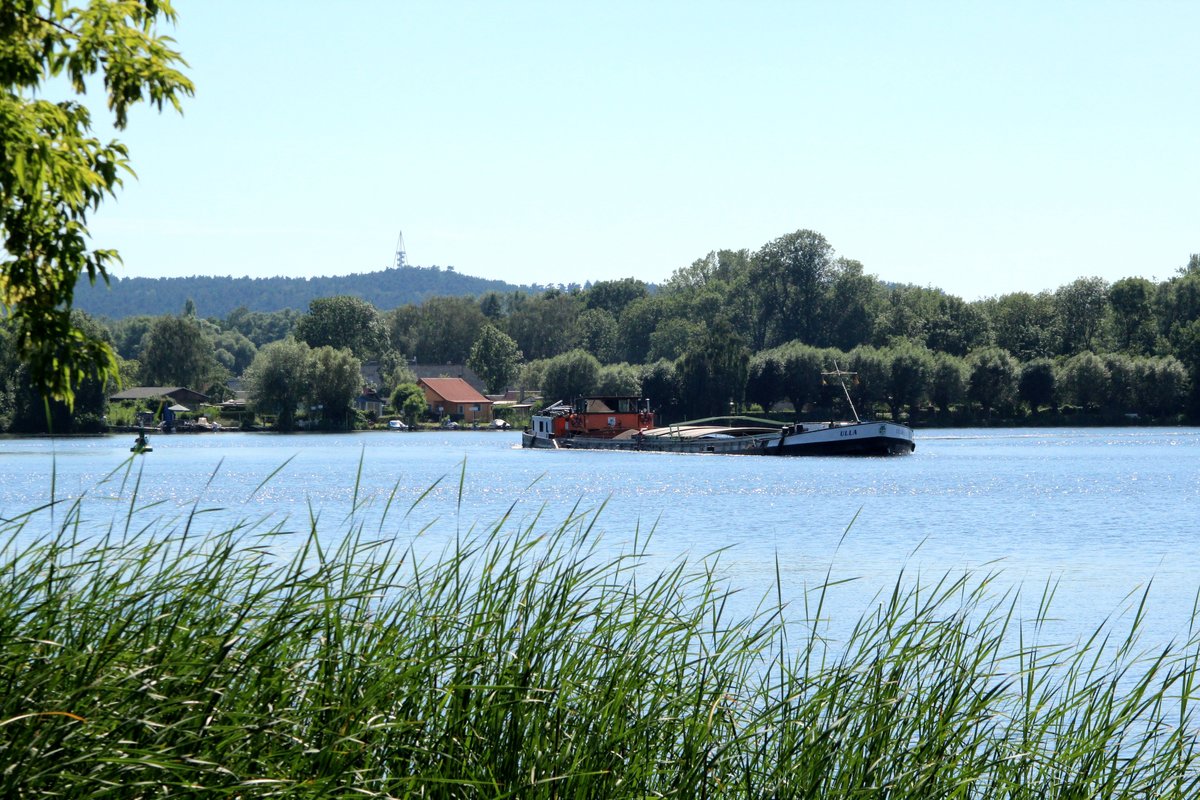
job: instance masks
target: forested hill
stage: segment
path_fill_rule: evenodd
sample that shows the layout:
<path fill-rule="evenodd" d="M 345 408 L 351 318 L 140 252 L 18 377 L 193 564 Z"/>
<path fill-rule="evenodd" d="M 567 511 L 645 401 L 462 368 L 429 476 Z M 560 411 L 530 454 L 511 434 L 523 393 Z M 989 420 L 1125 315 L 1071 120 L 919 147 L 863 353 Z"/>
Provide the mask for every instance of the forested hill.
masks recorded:
<path fill-rule="evenodd" d="M 402 267 L 367 273 L 309 278 L 272 277 L 268 278 L 194 276 L 177 278 L 113 278 L 108 286 L 100 283 L 93 287 L 84 278 L 77 289 L 74 306 L 94 315 L 117 319 L 138 315 L 178 314 L 190 298 L 201 316 L 223 318 L 242 305 L 252 311 L 275 311 L 289 308 L 304 311 L 313 299 L 338 295 L 353 295 L 363 298 L 381 311 L 417 302 L 433 296 L 479 296 L 491 291 L 505 293 L 518 290 L 531 291 L 531 287 L 465 275 L 449 269 L 417 267 Z"/>

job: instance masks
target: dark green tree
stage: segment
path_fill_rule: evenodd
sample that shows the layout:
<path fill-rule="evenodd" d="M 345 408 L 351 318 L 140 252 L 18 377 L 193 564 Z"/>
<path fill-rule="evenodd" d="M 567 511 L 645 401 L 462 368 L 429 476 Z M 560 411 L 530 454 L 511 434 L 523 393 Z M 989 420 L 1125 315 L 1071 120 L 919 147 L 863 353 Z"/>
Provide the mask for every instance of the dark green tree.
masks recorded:
<path fill-rule="evenodd" d="M 994 347 L 973 352 L 967 359 L 968 379 L 968 398 L 980 405 L 985 415 L 990 415 L 993 409 L 1009 407 L 1014 400 L 1016 393 L 1016 379 L 1018 364 L 1007 351 Z"/>
<path fill-rule="evenodd" d="M 390 350 L 378 363 L 379 385 L 374 387 L 379 390 L 381 394 L 388 396 L 399 385 L 409 383 L 415 383 L 417 379 L 408 361 L 394 350 Z"/>
<path fill-rule="evenodd" d="M 235 330 L 224 330 L 219 333 L 213 341 L 215 360 L 232 375 L 241 375 L 252 361 L 257 349 L 253 343 L 246 336 Z"/>
<path fill-rule="evenodd" d="M 648 287 L 643 281 L 633 278 L 625 278 L 620 280 L 602 281 L 596 282 L 585 293 L 585 304 L 588 309 L 598 309 L 606 311 L 614 319 L 618 318 L 627 306 L 632 302 L 648 295 Z"/>
<path fill-rule="evenodd" d="M 1031 413 L 1036 414 L 1045 406 L 1057 410 L 1057 371 L 1053 361 L 1047 358 L 1038 358 L 1023 364 L 1020 369 L 1018 383 L 1018 396 L 1030 409 Z"/>
<path fill-rule="evenodd" d="M 931 376 L 930 391 L 931 400 L 940 412 L 945 413 L 954 405 L 961 403 L 966 397 L 967 383 L 967 370 L 963 359 L 947 354 L 936 354 Z"/>
<path fill-rule="evenodd" d="M 87 214 L 115 194 L 129 168 L 127 147 L 115 141 L 105 144 L 91 134 L 92 119 L 88 106 L 71 99 L 55 102 L 44 97 L 47 84 L 81 97 L 90 83 L 102 86 L 116 129 L 125 129 L 130 108 L 142 102 L 179 109 L 181 98 L 193 92 L 192 83 L 174 67 L 183 63 L 170 38 L 158 34 L 157 23 L 175 21 L 170 0 L 132 0 L 120 3 L 98 0 L 83 4 L 46 0 L 6 0 L 0 7 L 0 239 L 4 244 L 0 267 L 0 309 L 12 318 L 12 341 L 21 362 L 27 365 L 29 379 L 47 396 L 73 404 L 77 387 L 88 376 L 95 376 L 101 385 L 118 372 L 113 346 L 72 323 L 71 309 L 77 284 L 84 274 L 92 282 L 107 281 L 109 266 L 119 258 L 114 250 L 90 249 Z"/>
<path fill-rule="evenodd" d="M 596 358 L 585 351 L 577 349 L 548 359 L 542 378 L 543 399 L 552 402 L 558 400 L 570 400 L 576 397 L 594 393 L 599 378 L 600 364 Z"/>
<path fill-rule="evenodd" d="M 310 302 L 308 313 L 297 320 L 294 330 L 295 339 L 306 343 L 311 349 L 325 346 L 348 349 L 361 360 L 376 360 L 388 346 L 388 332 L 382 317 L 375 307 L 361 298 L 344 295 L 316 299 Z"/>
<path fill-rule="evenodd" d="M 1100 403 L 1108 411 L 1117 413 L 1136 412 L 1136 376 L 1133 358 L 1124 353 L 1107 353 L 1099 356 L 1108 375 L 1108 388 Z"/>
<path fill-rule="evenodd" d="M 810 230 L 800 230 L 769 242 L 754 254 L 749 267 L 748 286 L 757 301 L 759 312 L 759 323 L 752 332 L 755 336 L 753 344 L 757 350 L 797 339 L 807 344 L 824 345 L 821 334 L 824 328 L 825 302 L 833 276 L 833 249 L 820 234 Z"/>
<path fill-rule="evenodd" d="M 910 416 L 916 413 L 919 405 L 927 396 L 934 368 L 934 357 L 928 350 L 909 345 L 893 348 L 889 353 L 891 360 L 888 371 L 888 387 L 889 403 L 893 420 L 899 420 L 901 407 L 908 406 Z"/>
<path fill-rule="evenodd" d="M 507 331 L 517 343 L 526 358 L 536 359 L 553 357 L 570 349 L 570 341 L 566 333 L 571 330 L 576 319 L 584 308 L 580 296 L 554 289 L 529 299 L 517 310 L 510 315 L 507 321 Z"/>
<path fill-rule="evenodd" d="M 1096 348 L 1108 303 L 1108 284 L 1104 279 L 1097 277 L 1078 279 L 1059 288 L 1053 296 L 1061 326 L 1062 338 L 1060 352 L 1066 356 Z"/>
<path fill-rule="evenodd" d="M 296 322 L 302 315 L 299 311 L 289 308 L 271 312 L 251 311 L 242 305 L 229 314 L 220 324 L 223 329 L 239 332 L 253 343 L 256 348 L 271 342 L 280 341 L 292 334 Z"/>
<path fill-rule="evenodd" d="M 16 392 L 20 385 L 20 377 L 16 371 L 22 366 L 16 354 L 9 323 L 5 320 L 0 319 L 0 432 L 8 431 L 12 423 L 16 400 Z"/>
<path fill-rule="evenodd" d="M 646 360 L 654 361 L 663 359 L 674 360 L 683 355 L 704 333 L 704 324 L 694 319 L 682 317 L 672 317 L 661 322 L 657 328 L 650 336 L 650 347 Z"/>
<path fill-rule="evenodd" d="M 875 276 L 865 274 L 861 262 L 845 259 L 838 259 L 835 264 L 828 308 L 827 336 L 828 344 L 843 351 L 848 351 L 859 345 L 869 343 L 873 340 L 875 323 L 885 303 L 885 292 Z"/>
<path fill-rule="evenodd" d="M 505 391 L 518 375 L 522 354 L 513 339 L 491 324 L 485 324 L 473 345 L 466 365 L 482 378 L 489 393 L 494 394 Z"/>
<path fill-rule="evenodd" d="M 690 265 L 676 270 L 663 288 L 668 293 L 684 292 L 700 289 L 717 289 L 722 291 L 745 278 L 750 269 L 751 255 L 747 249 L 710 251 L 705 257 L 696 260 Z"/>
<path fill-rule="evenodd" d="M 384 323 L 388 333 L 389 345 L 393 352 L 401 354 L 407 359 L 416 358 L 419 335 L 419 330 L 423 317 L 422 307 L 415 305 L 406 305 L 390 310 L 384 314 Z"/>
<path fill-rule="evenodd" d="M 1187 395 L 1188 376 L 1183 364 L 1172 356 L 1157 358 L 1136 359 L 1134 366 L 1136 391 L 1135 396 L 1139 413 L 1161 418 L 1171 415 L 1178 415 L 1183 411 Z"/>
<path fill-rule="evenodd" d="M 401 416 L 403 420 L 410 428 L 415 428 L 419 419 L 428 411 L 428 404 L 424 393 L 416 383 L 402 383 L 397 386 L 390 398 L 390 403 L 394 411 Z"/>
<path fill-rule="evenodd" d="M 537 391 L 543 389 L 544 378 L 549 359 L 536 359 L 522 363 L 520 368 L 518 378 L 519 387 L 523 395 L 527 391 Z"/>
<path fill-rule="evenodd" d="M 657 414 L 657 424 L 680 421 L 681 417 L 681 387 L 675 362 L 661 360 L 643 366 L 641 372 L 641 394 L 650 400 L 652 410 Z"/>
<path fill-rule="evenodd" d="M 6 430 L 16 433 L 52 433 L 56 434 L 97 433 L 105 428 L 104 418 L 107 412 L 107 386 L 94 375 L 88 375 L 75 386 L 75 399 L 72 405 L 48 395 L 31 378 L 28 367 L 20 362 L 9 332 L 9 326 L 5 323 L 0 341 L 0 384 L 5 388 L 0 393 L 0 417 L 4 417 Z M 110 341 L 108 331 L 87 315 L 76 309 L 71 312 L 72 324 L 86 335 L 106 342 Z"/>
<path fill-rule="evenodd" d="M 504 303 L 503 299 L 499 293 L 493 291 L 487 293 L 481 297 L 479 303 L 482 314 L 490 321 L 495 323 L 502 319 L 504 315 Z"/>
<path fill-rule="evenodd" d="M 490 323 L 473 299 L 466 297 L 433 297 L 422 303 L 418 322 L 416 326 L 414 348 L 411 352 L 402 350 L 424 364 L 464 364 L 483 327 Z"/>
<path fill-rule="evenodd" d="M 746 397 L 749 402 L 759 405 L 765 410 L 770 410 L 775 403 L 786 397 L 783 361 L 778 349 L 757 353 L 751 358 L 748 370 Z"/>
<path fill-rule="evenodd" d="M 139 359 L 146 336 L 158 318 L 144 315 L 138 315 L 119 320 L 111 324 L 110 329 L 113 342 L 119 357 L 127 359 Z"/>
<path fill-rule="evenodd" d="M 1172 353 L 1192 371 L 1192 363 L 1190 353 L 1193 338 L 1188 329 L 1195 322 L 1200 319 L 1200 270 L 1188 270 L 1159 286 L 1154 303 L 1158 325 L 1158 332 Z"/>
<path fill-rule="evenodd" d="M 608 310 L 601 308 L 589 308 L 581 313 L 576 320 L 569 336 L 576 346 L 593 354 L 603 363 L 614 363 L 619 357 L 617 346 L 618 330 L 616 320 Z"/>
<path fill-rule="evenodd" d="M 749 363 L 749 352 L 742 337 L 738 335 L 726 320 L 717 320 L 708 329 L 703 337 L 693 344 L 678 361 L 678 372 L 681 390 L 682 413 L 690 417 L 704 417 L 726 415 L 733 409 L 740 408 L 744 399 Z"/>
<path fill-rule="evenodd" d="M 646 363 L 652 346 L 652 337 L 662 321 L 667 318 L 667 304 L 663 296 L 647 296 L 631 302 L 618 318 L 618 349 L 622 360 L 632 363 Z"/>
<path fill-rule="evenodd" d="M 178 316 L 164 316 L 155 320 L 146 335 L 140 358 L 142 380 L 148 385 L 161 386 L 182 386 L 204 392 L 213 384 L 225 380 L 228 374 L 216 360 L 213 344 L 203 323 L 194 317 Z"/>
<path fill-rule="evenodd" d="M 1155 285 L 1145 278 L 1132 277 L 1119 280 L 1110 287 L 1108 297 L 1112 312 L 1116 344 L 1119 349 L 1134 354 L 1148 353 L 1154 345 L 1155 335 L 1153 324 L 1153 304 L 1155 292 Z"/>
<path fill-rule="evenodd" d="M 985 301 L 979 305 L 989 318 L 995 344 L 1021 361 L 1053 356 L 1058 352 L 1062 337 L 1058 308 L 1053 295 L 1045 292 L 1033 295 L 1022 291 Z"/>
<path fill-rule="evenodd" d="M 992 333 L 988 316 L 974 304 L 968 304 L 956 296 L 943 295 L 937 299 L 936 314 L 925 322 L 925 344 L 930 350 L 964 356 L 970 351 L 991 345 Z"/>
<path fill-rule="evenodd" d="M 889 392 L 891 359 L 884 351 L 868 346 L 861 346 L 848 353 L 849 370 L 856 373 L 847 385 L 860 417 L 871 418 L 874 414 L 876 405 L 886 403 L 890 405 Z"/>
<path fill-rule="evenodd" d="M 346 429 L 350 427 L 353 400 L 359 396 L 363 388 L 360 360 L 347 348 L 336 348 L 323 346 L 312 349 L 310 354 L 311 364 L 310 382 L 307 395 L 311 404 L 320 409 L 322 427 L 329 429 Z"/>
<path fill-rule="evenodd" d="M 258 413 L 277 415 L 277 429 L 287 431 L 294 430 L 297 407 L 308 394 L 312 379 L 313 362 L 310 349 L 306 343 L 290 338 L 285 340 L 268 344 L 259 350 L 244 376 L 245 383 L 251 402 Z"/>
<path fill-rule="evenodd" d="M 1110 389 L 1109 375 L 1102 359 L 1090 351 L 1084 351 L 1067 360 L 1063 367 L 1062 381 L 1064 392 L 1068 400 L 1086 411 L 1095 409 L 1105 400 Z"/>
<path fill-rule="evenodd" d="M 782 362 L 782 386 L 784 395 L 792 404 L 797 415 L 803 411 L 806 404 L 818 402 L 821 394 L 823 381 L 822 372 L 832 368 L 832 364 L 827 364 L 823 351 L 794 341 L 777 349 Z"/>
<path fill-rule="evenodd" d="M 1172 328 L 1171 338 L 1174 355 L 1187 371 L 1190 379 L 1189 413 L 1194 416 L 1200 416 L 1200 317 L 1185 323 L 1177 322 Z"/>
<path fill-rule="evenodd" d="M 921 343 L 926 341 L 927 333 L 933 321 L 941 315 L 940 305 L 944 295 L 940 291 L 926 287 L 902 285 L 890 288 L 875 323 L 874 345 L 885 346 L 902 341 Z"/>
<path fill-rule="evenodd" d="M 638 396 L 641 392 L 641 375 L 640 370 L 626 363 L 605 365 L 600 368 L 595 389 L 596 393 L 601 395 L 622 396 Z"/>

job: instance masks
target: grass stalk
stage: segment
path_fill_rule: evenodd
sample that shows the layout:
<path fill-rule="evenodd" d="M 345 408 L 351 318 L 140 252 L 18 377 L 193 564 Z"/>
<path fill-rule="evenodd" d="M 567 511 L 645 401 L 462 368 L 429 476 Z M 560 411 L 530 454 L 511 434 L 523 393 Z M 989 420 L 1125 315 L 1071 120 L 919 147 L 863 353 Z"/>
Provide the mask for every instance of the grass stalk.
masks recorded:
<path fill-rule="evenodd" d="M 1111 620 L 1078 644 L 1044 642 L 1055 586 L 1044 587 L 1033 620 L 1019 619 L 1016 591 L 1001 589 L 997 574 L 898 579 L 839 641 L 826 623 L 828 593 L 839 583 L 830 572 L 798 619 L 788 621 L 777 563 L 776 585 L 756 607 L 740 602 L 720 574 L 720 555 L 662 566 L 650 553 L 653 532 L 638 531 L 625 552 L 599 547 L 598 512 L 575 509 L 557 526 L 508 514 L 484 527 L 454 528 L 440 554 L 400 544 L 349 519 L 332 539 L 315 511 L 287 559 L 277 556 L 285 531 L 249 524 L 203 533 L 198 504 L 180 524 L 162 525 L 134 494 L 124 521 L 89 539 L 78 502 L 44 536 L 31 535 L 34 513 L 0 523 L 0 796 L 131 797 L 153 796 L 543 798 L 1072 797 L 1192 797 L 1200 790 L 1194 705 L 1200 637 L 1143 651 L 1144 595 L 1122 633 Z"/>

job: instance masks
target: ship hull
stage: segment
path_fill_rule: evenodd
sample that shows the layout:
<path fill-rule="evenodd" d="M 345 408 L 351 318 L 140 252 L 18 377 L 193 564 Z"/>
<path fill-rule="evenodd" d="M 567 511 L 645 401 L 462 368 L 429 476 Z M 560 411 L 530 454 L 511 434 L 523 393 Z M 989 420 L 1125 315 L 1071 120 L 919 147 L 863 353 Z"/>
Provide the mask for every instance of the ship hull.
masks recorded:
<path fill-rule="evenodd" d="M 912 431 L 906 426 L 893 423 L 866 422 L 862 423 L 824 423 L 812 426 L 798 425 L 784 428 L 778 433 L 761 433 L 739 436 L 710 433 L 702 437 L 687 437 L 687 429 L 662 429 L 631 436 L 610 438 L 581 436 L 567 437 L 539 436 L 529 432 L 522 433 L 522 445 L 527 448 L 605 450 L 640 452 L 798 456 L 875 456 L 908 454 L 915 450 Z"/>

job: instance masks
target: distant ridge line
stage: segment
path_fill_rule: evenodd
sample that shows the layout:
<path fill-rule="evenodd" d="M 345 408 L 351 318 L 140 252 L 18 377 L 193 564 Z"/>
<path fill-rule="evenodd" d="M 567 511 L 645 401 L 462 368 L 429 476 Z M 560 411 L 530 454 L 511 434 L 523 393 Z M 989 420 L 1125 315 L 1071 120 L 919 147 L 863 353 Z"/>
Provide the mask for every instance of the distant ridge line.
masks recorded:
<path fill-rule="evenodd" d="M 382 311 L 440 296 L 481 296 L 489 292 L 508 293 L 516 291 L 537 292 L 539 287 L 469 276 L 450 269 L 408 266 L 372 272 L 308 278 L 278 276 L 266 278 L 211 276 L 152 278 L 138 277 L 112 278 L 108 287 L 101 282 L 92 287 L 84 278 L 77 287 L 74 306 L 92 315 L 118 319 L 139 315 L 180 314 L 189 299 L 194 301 L 198 316 L 223 318 L 239 307 L 266 312 L 290 309 L 306 311 L 311 300 L 334 295 L 351 295 L 361 297 Z"/>

